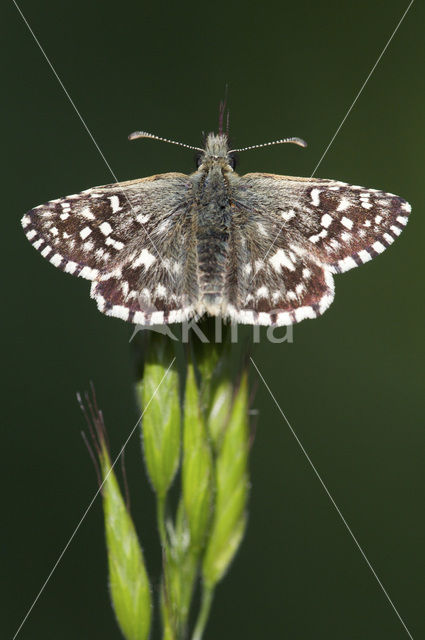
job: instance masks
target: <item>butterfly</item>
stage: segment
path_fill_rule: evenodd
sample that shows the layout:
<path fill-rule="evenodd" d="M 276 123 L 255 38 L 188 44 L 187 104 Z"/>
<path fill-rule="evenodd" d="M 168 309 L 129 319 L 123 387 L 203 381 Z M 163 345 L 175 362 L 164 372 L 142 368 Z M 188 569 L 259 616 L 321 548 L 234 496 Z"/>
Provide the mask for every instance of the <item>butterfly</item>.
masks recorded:
<path fill-rule="evenodd" d="M 144 132 L 134 132 L 129 139 L 151 138 L 198 150 L 197 169 L 189 175 L 175 172 L 91 188 L 74 195 L 52 200 L 29 211 L 21 221 L 29 242 L 47 259 L 62 271 L 91 280 L 91 296 L 104 314 L 142 325 L 177 323 L 208 314 L 239 323 L 265 325 L 288 325 L 321 315 L 332 303 L 334 296 L 334 276 L 369 261 L 384 251 L 402 233 L 412 207 L 397 195 L 331 180 L 258 173 L 239 175 L 235 170 L 235 152 L 273 144 L 288 143 L 307 146 L 300 138 L 288 138 L 270 143 L 230 150 L 226 133 L 208 134 L 204 148 L 193 147 Z"/>

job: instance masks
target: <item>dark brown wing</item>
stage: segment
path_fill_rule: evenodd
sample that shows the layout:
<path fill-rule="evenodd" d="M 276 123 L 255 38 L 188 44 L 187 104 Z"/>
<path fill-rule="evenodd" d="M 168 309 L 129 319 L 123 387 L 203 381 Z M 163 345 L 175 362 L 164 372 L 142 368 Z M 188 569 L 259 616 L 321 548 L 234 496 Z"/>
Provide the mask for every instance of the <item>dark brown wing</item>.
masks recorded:
<path fill-rule="evenodd" d="M 410 206 L 406 201 L 392 194 L 329 180 L 295 178 L 268 174 L 256 173 L 234 178 L 232 182 L 232 198 L 241 220 L 234 230 L 234 237 L 240 234 L 234 246 L 239 246 L 242 236 L 247 244 L 239 258 L 238 277 L 234 278 L 235 268 L 229 270 L 227 295 L 229 315 L 239 322 L 258 322 L 262 324 L 287 324 L 319 315 L 331 304 L 333 297 L 333 274 L 343 272 L 370 260 L 386 249 L 401 232 L 407 222 Z"/>
<path fill-rule="evenodd" d="M 190 276 L 193 270 L 188 219 L 192 202 L 192 186 L 186 174 L 168 173 L 138 180 L 96 187 L 75 195 L 51 201 L 32 210 L 23 217 L 22 222 L 27 237 L 36 249 L 53 264 L 64 271 L 94 281 L 90 293 L 104 313 L 135 322 L 147 323 L 155 312 L 155 321 L 179 321 L 191 312 L 192 299 L 197 297 L 196 283 Z"/>

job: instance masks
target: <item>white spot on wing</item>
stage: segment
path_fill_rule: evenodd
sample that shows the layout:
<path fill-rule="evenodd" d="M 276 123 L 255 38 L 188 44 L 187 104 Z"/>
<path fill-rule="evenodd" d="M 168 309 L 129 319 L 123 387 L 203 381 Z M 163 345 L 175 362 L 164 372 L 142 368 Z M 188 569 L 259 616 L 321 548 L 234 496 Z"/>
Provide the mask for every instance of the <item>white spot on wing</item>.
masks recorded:
<path fill-rule="evenodd" d="M 62 262 L 62 258 L 61 255 L 57 254 L 55 254 L 50 260 L 50 261 L 54 266 L 58 267 L 61 262 Z"/>
<path fill-rule="evenodd" d="M 326 213 L 322 216 L 321 220 L 321 224 L 324 228 L 328 228 L 331 224 L 333 220 L 333 218 L 327 213 Z"/>
<path fill-rule="evenodd" d="M 339 261 L 338 265 L 341 271 L 344 272 L 356 267 L 357 267 L 357 264 L 351 256 L 349 256 L 344 259 Z"/>
<path fill-rule="evenodd" d="M 320 204 L 320 200 L 319 196 L 322 190 L 315 188 L 311 190 L 311 200 L 313 205 L 315 206 L 319 206 Z"/>
<path fill-rule="evenodd" d="M 109 235 L 112 231 L 112 229 L 111 225 L 107 222 L 103 222 L 99 227 L 100 230 L 105 236 Z"/>
<path fill-rule="evenodd" d="M 149 269 L 150 266 L 154 263 L 156 259 L 155 256 L 150 253 L 147 249 L 143 249 L 140 253 L 138 258 L 133 262 L 132 267 L 132 268 L 136 268 L 143 265 L 145 266 L 145 269 Z"/>
<path fill-rule="evenodd" d="M 404 216 L 398 216 L 396 219 L 400 224 L 405 225 L 407 224 L 408 218 Z"/>
<path fill-rule="evenodd" d="M 317 315 L 313 308 L 310 306 L 303 306 L 305 307 L 300 307 L 296 309 L 295 310 L 295 316 L 297 322 L 301 321 L 305 319 L 314 319 Z"/>
<path fill-rule="evenodd" d="M 166 298 L 167 294 L 167 290 L 165 286 L 160 283 L 159 283 L 156 288 L 155 293 L 159 298 Z"/>
<path fill-rule="evenodd" d="M 113 239 L 114 238 L 108 237 L 107 237 L 105 241 L 105 244 L 111 246 L 117 250 L 121 250 L 124 246 L 125 245 L 121 242 Z"/>
<path fill-rule="evenodd" d="M 345 210 L 349 208 L 351 206 L 351 202 L 347 199 L 348 198 L 342 197 L 340 202 L 336 210 L 336 211 L 340 212 Z"/>
<path fill-rule="evenodd" d="M 292 323 L 291 315 L 287 312 L 282 312 L 277 315 L 276 324 L 276 325 L 281 326 L 291 325 Z"/>
<path fill-rule="evenodd" d="M 157 232 L 161 233 L 165 233 L 169 228 L 171 223 L 170 222 L 169 220 L 164 220 L 159 226 L 157 230 Z"/>
<path fill-rule="evenodd" d="M 124 320 L 128 320 L 129 314 L 129 308 L 122 305 L 113 305 L 113 307 L 106 312 L 106 315 L 111 315 L 109 316 L 117 317 Z"/>
<path fill-rule="evenodd" d="M 45 257 L 50 253 L 51 253 L 52 249 L 50 246 L 46 246 L 41 252 L 41 254 L 44 258 Z"/>
<path fill-rule="evenodd" d="M 79 275 L 81 277 L 88 279 L 92 279 L 96 278 L 98 274 L 98 270 L 85 266 L 81 271 Z"/>
<path fill-rule="evenodd" d="M 81 208 L 80 215 L 82 216 L 89 220 L 94 220 L 95 218 L 95 217 L 88 206 L 87 206 L 82 209 Z"/>
<path fill-rule="evenodd" d="M 319 234 L 315 235 L 309 237 L 309 240 L 313 243 L 317 243 L 321 238 L 325 238 L 328 234 L 328 232 L 326 229 L 322 229 L 322 230 Z"/>
<path fill-rule="evenodd" d="M 92 231 L 89 227 L 85 226 L 80 232 L 80 236 L 83 240 L 89 236 L 92 232 Z"/>
<path fill-rule="evenodd" d="M 118 195 L 112 195 L 114 196 L 109 196 L 110 204 L 111 202 L 112 213 L 115 213 L 121 209 L 121 208 Z"/>
<path fill-rule="evenodd" d="M 150 320 L 150 321 L 152 325 L 159 324 L 163 324 L 164 322 L 164 312 L 162 311 L 157 311 L 153 313 L 152 314 Z"/>
<path fill-rule="evenodd" d="M 267 287 L 265 286 L 263 286 L 256 290 L 256 296 L 258 299 L 261 298 L 267 298 L 269 292 Z"/>
<path fill-rule="evenodd" d="M 78 265 L 74 262 L 73 261 L 69 261 L 66 265 L 65 268 L 65 272 L 72 274 L 74 273 Z"/>
<path fill-rule="evenodd" d="M 291 220 L 296 215 L 294 210 L 292 209 L 291 209 L 287 211 L 283 211 L 281 215 L 284 220 L 287 221 Z"/>
<path fill-rule="evenodd" d="M 341 224 L 347 228 L 347 229 L 351 230 L 353 226 L 353 221 L 344 216 L 341 219 Z"/>
<path fill-rule="evenodd" d="M 287 255 L 285 251 L 281 249 L 279 249 L 274 256 L 272 256 L 269 260 L 273 267 L 276 271 L 280 272 L 282 266 L 290 270 L 290 271 L 294 271 L 295 267 L 293 263 Z"/>
<path fill-rule="evenodd" d="M 264 261 L 262 260 L 256 260 L 255 263 L 255 272 L 257 272 L 261 269 L 264 268 Z"/>
<path fill-rule="evenodd" d="M 382 253 L 384 250 L 385 252 L 385 247 L 381 242 L 377 241 L 372 246 L 372 248 L 378 253 Z"/>
<path fill-rule="evenodd" d="M 252 271 L 252 267 L 250 263 L 246 263 L 243 268 L 243 270 L 244 274 L 249 275 Z"/>
<path fill-rule="evenodd" d="M 372 257 L 368 251 L 364 250 L 363 250 L 358 253 L 358 254 L 363 263 L 365 263 L 371 260 L 372 258 Z"/>

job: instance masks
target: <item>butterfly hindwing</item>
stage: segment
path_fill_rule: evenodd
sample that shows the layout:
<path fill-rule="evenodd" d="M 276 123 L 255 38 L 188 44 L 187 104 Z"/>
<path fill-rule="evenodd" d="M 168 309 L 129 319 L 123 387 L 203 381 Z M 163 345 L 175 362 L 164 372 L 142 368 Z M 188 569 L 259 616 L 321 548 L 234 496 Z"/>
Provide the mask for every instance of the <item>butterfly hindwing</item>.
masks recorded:
<path fill-rule="evenodd" d="M 282 219 L 268 212 L 248 207 L 235 211 L 237 221 L 232 230 L 232 238 L 226 283 L 227 313 L 235 322 L 266 325 L 288 325 L 306 318 L 313 318 L 323 313 L 333 300 L 333 279 L 331 273 L 307 253 L 288 246 L 286 235 L 282 234 Z"/>
<path fill-rule="evenodd" d="M 193 316 L 199 293 L 199 287 L 197 275 L 197 260 L 193 236 L 190 232 L 193 217 L 192 206 L 188 204 L 182 204 L 169 215 L 163 217 L 157 226 L 151 229 L 150 238 L 161 254 L 161 259 L 157 259 L 151 249 L 140 241 L 134 243 L 121 262 L 99 276 L 92 284 L 91 297 L 95 299 L 99 309 L 105 314 L 143 325 L 181 322 Z"/>

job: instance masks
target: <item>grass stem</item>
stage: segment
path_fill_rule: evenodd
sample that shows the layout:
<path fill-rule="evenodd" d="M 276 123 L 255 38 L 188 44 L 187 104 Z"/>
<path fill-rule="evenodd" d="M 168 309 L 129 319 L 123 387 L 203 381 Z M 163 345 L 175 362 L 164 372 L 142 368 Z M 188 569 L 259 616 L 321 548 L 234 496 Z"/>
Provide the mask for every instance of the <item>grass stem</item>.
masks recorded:
<path fill-rule="evenodd" d="M 194 631 L 192 636 L 192 640 L 202 640 L 203 635 L 208 619 L 212 603 L 214 591 L 213 587 L 209 586 L 204 583 L 202 592 L 202 596 L 200 609 L 198 617 Z"/>

